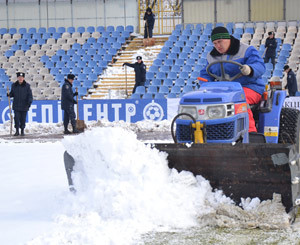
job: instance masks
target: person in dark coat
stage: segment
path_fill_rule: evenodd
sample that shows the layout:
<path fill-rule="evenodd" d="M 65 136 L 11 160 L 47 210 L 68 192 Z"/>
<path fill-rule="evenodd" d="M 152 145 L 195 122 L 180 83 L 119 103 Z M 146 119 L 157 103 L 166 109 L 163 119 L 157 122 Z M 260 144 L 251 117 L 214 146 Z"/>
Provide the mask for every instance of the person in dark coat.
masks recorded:
<path fill-rule="evenodd" d="M 136 57 L 137 61 L 137 62 L 133 64 L 128 63 L 124 63 L 123 66 L 128 66 L 134 68 L 135 74 L 135 85 L 133 89 L 132 94 L 135 93 L 136 87 L 140 86 L 144 86 L 145 85 L 146 75 L 146 65 L 143 63 L 141 55 Z"/>
<path fill-rule="evenodd" d="M 71 134 L 71 133 L 68 129 L 68 125 L 70 120 L 73 128 L 73 133 L 79 133 L 79 132 L 76 127 L 75 113 L 74 108 L 74 104 L 77 104 L 76 100 L 72 97 L 79 95 L 78 94 L 77 92 L 73 93 L 72 85 L 75 77 L 73 74 L 68 74 L 67 79 L 65 79 L 65 82 L 62 87 L 61 98 L 61 107 L 63 111 L 64 109 L 64 134 Z"/>
<path fill-rule="evenodd" d="M 286 84 L 285 89 L 288 89 L 289 96 L 295 96 L 296 92 L 298 91 L 297 84 L 296 76 L 295 75 L 291 68 L 287 65 L 285 65 L 284 68 L 284 72 L 288 73 L 287 74 L 287 86 Z"/>
<path fill-rule="evenodd" d="M 152 38 L 154 25 L 155 20 L 155 16 L 152 12 L 152 10 L 149 6 L 146 10 L 146 12 L 144 16 L 145 23 L 144 38 Z M 148 32 L 149 30 L 149 34 Z"/>
<path fill-rule="evenodd" d="M 264 63 L 268 63 L 271 58 L 271 62 L 273 65 L 273 70 L 275 67 L 275 59 L 276 55 L 277 41 L 274 36 L 274 32 L 268 32 L 269 37 L 267 38 L 265 43 L 266 51 L 264 61 Z"/>
<path fill-rule="evenodd" d="M 18 72 L 17 75 L 17 81 L 11 85 L 11 90 L 8 94 L 8 96 L 13 97 L 13 105 L 14 115 L 15 127 L 16 131 L 14 135 L 14 136 L 18 136 L 19 134 L 19 130 L 21 127 L 21 136 L 24 136 L 25 123 L 26 121 L 27 113 L 30 107 L 33 100 L 32 92 L 30 86 L 25 80 L 25 74 L 22 72 Z"/>

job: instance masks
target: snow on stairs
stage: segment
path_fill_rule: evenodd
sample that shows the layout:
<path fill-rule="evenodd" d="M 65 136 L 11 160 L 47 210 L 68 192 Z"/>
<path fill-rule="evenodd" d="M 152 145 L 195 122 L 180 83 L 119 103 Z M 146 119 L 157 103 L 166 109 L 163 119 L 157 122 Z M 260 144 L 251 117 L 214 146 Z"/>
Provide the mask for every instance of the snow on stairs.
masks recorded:
<path fill-rule="evenodd" d="M 84 99 L 113 99 L 114 97 L 119 98 L 126 98 L 126 87 L 128 96 L 130 97 L 135 83 L 135 74 L 133 69 L 127 66 L 127 87 L 126 84 L 125 68 L 121 65 L 126 62 L 131 63 L 137 62 L 135 59 L 136 55 L 142 55 L 143 61 L 147 67 L 147 71 L 149 69 L 157 55 L 160 51 L 164 44 L 168 40 L 168 36 L 155 37 L 155 46 L 149 47 L 143 47 L 143 38 L 139 36 L 139 37 L 134 38 L 123 46 L 122 50 L 113 58 L 113 62 L 109 64 L 104 74 L 99 77 L 97 82 L 94 83 L 94 88 L 89 90 L 88 96 L 85 96 Z"/>

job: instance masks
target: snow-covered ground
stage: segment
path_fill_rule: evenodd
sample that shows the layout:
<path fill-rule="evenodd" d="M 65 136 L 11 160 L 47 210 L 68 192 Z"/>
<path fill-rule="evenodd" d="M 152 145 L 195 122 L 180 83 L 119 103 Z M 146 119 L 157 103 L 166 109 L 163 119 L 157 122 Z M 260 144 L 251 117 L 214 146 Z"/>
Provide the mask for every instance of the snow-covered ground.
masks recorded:
<path fill-rule="evenodd" d="M 166 154 L 154 149 L 137 138 L 137 132 L 168 131 L 170 126 L 168 120 L 160 123 L 142 122 L 136 124 L 100 122 L 91 123 L 85 133 L 74 136 L 67 136 L 62 140 L 41 142 L 16 140 L 0 140 L 0 178 L 2 182 L 0 189 L 0 244 L 10 245 L 21 244 L 41 245 L 48 244 L 111 244 L 143 244 L 142 235 L 154 232 L 164 232 L 208 226 L 214 227 L 278 229 L 289 229 L 288 216 L 275 196 L 273 201 L 260 202 L 257 198 L 250 200 L 243 200 L 242 208 L 233 204 L 231 200 L 219 191 L 213 191 L 208 181 L 199 176 L 195 177 L 189 172 L 179 172 L 168 168 Z M 69 193 L 63 159 L 63 154 L 66 149 L 77 159 L 73 179 L 77 193 Z M 45 134 L 62 133 L 62 124 L 28 124 L 27 133 Z M 286 235 L 294 241 L 300 237 L 298 232 L 292 231 Z M 0 126 L 0 135 L 7 134 L 9 124 Z"/>

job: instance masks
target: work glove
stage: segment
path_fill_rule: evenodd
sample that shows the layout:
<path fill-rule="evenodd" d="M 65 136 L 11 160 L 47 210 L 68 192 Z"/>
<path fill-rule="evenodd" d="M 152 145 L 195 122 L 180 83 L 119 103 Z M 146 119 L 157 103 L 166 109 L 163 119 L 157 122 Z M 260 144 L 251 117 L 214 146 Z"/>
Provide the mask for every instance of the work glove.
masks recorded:
<path fill-rule="evenodd" d="M 78 94 L 78 92 L 76 92 L 75 91 L 74 96 L 77 96 Z"/>
<path fill-rule="evenodd" d="M 246 76 L 250 75 L 251 71 L 251 70 L 250 66 L 246 65 L 242 65 L 241 69 L 240 67 L 241 73 L 245 76 Z"/>

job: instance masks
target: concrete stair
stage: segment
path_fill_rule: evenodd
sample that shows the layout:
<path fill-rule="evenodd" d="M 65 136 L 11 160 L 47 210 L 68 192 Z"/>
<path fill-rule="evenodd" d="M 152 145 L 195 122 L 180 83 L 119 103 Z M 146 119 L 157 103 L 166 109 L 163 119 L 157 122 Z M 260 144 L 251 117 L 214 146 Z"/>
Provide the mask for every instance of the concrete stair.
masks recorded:
<path fill-rule="evenodd" d="M 97 82 L 94 83 L 94 88 L 89 90 L 89 94 L 83 98 L 86 99 L 113 99 L 114 97 L 121 98 L 127 98 L 131 95 L 135 82 L 135 74 L 133 69 L 129 67 L 123 67 L 122 64 L 126 62 L 131 63 L 135 63 L 134 58 L 136 54 L 142 54 L 144 63 L 148 69 L 152 64 L 157 55 L 160 51 L 164 44 L 168 40 L 168 36 L 160 36 L 155 38 L 155 45 L 146 47 L 143 44 L 143 37 L 135 37 L 130 40 L 123 46 L 121 51 L 114 57 L 112 62 L 108 66 L 105 73 L 99 77 Z"/>

